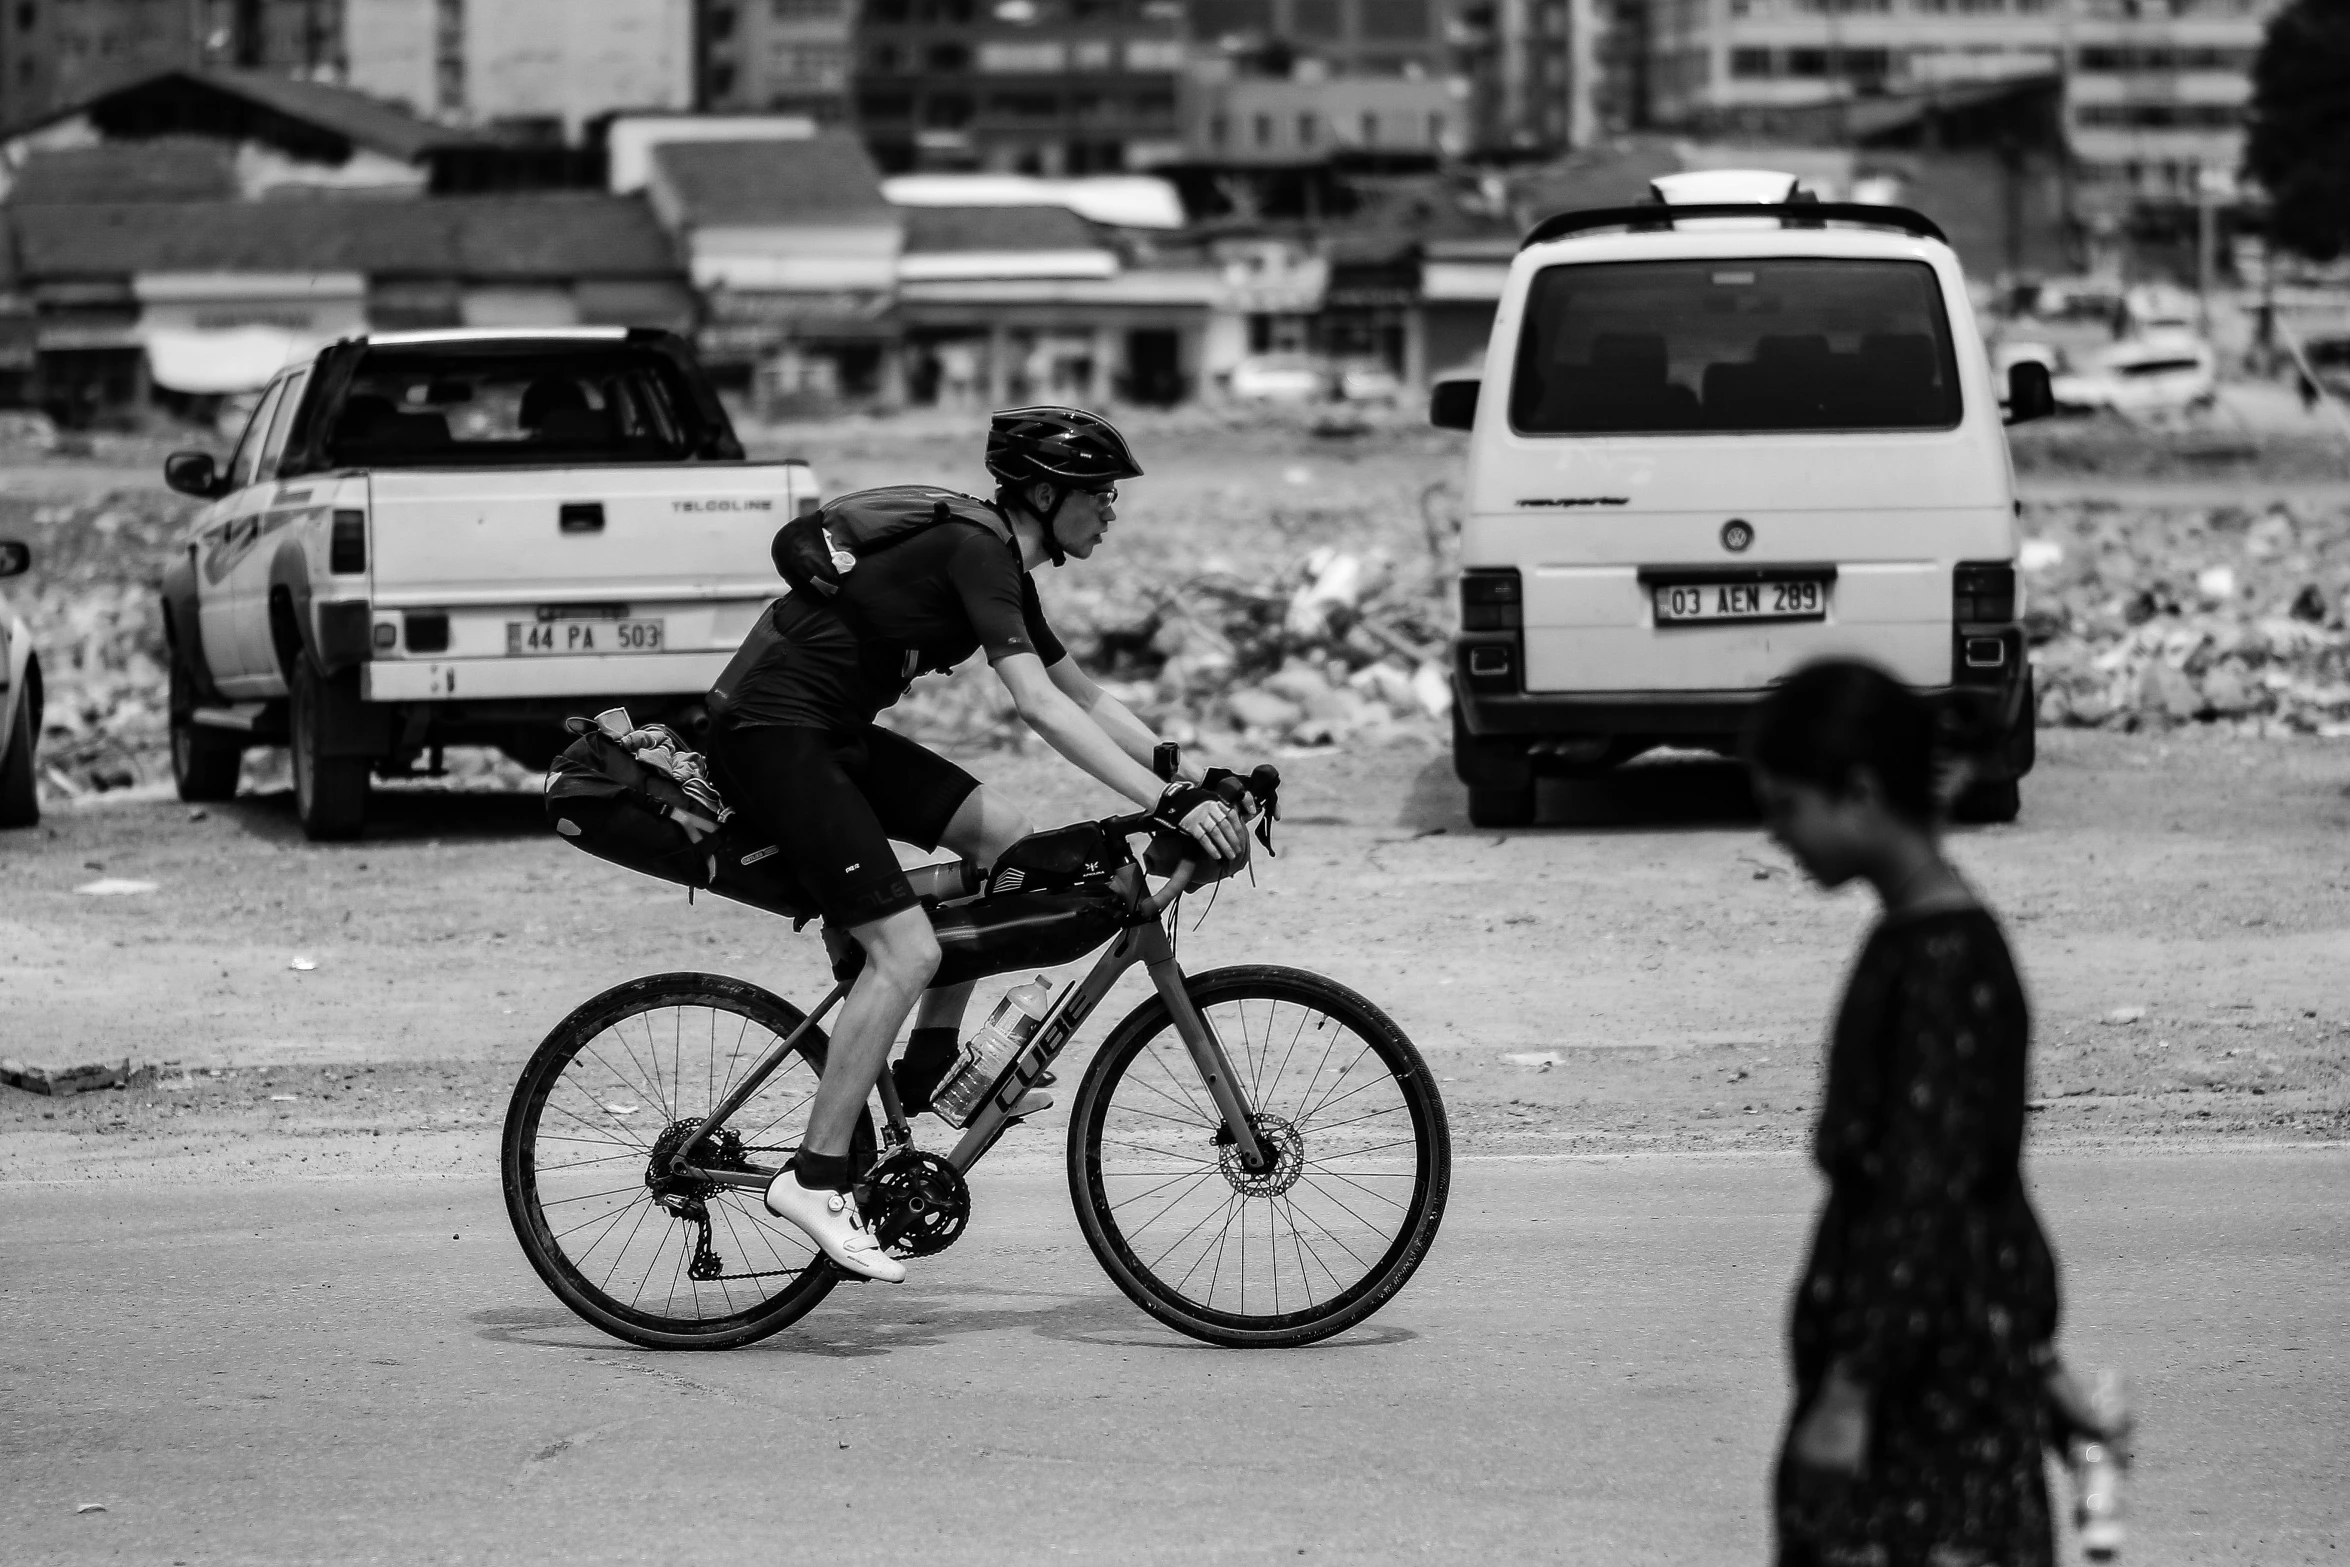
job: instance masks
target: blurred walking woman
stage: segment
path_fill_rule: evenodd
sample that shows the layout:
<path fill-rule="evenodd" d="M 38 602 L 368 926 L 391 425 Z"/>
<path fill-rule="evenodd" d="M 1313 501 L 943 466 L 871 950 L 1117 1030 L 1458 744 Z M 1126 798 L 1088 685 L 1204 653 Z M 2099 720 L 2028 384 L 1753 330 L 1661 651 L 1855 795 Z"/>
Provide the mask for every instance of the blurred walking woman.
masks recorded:
<path fill-rule="evenodd" d="M 1775 1511 L 1780 1567 L 2046 1567 L 2054 1554 L 2043 1458 L 2045 1389 L 2059 1309 L 2056 1269 L 2020 1177 L 2029 1021 L 2026 1001 L 1999 924 L 1942 856 L 1934 829 L 1933 718 L 1919 697 L 1871 665 L 1831 660 L 1806 667 L 1770 694 L 1748 730 L 1748 757 L 1768 829 L 1822 888 L 1865 879 L 1884 907 L 1853 966 L 1832 1033 L 1814 1156 L 1831 1187 L 1793 1301 L 1794 1412 L 1777 1471 Z"/>

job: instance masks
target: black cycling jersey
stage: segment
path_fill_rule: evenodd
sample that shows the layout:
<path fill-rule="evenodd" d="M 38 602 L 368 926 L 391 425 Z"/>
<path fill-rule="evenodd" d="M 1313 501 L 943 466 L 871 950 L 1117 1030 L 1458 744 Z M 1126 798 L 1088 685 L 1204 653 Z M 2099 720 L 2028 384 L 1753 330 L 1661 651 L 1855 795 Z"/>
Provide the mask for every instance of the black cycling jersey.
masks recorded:
<path fill-rule="evenodd" d="M 842 583 L 847 616 L 791 593 L 764 612 L 709 694 L 711 714 L 720 725 L 735 727 L 802 727 L 838 732 L 860 729 L 904 693 L 907 674 L 900 657 L 911 649 L 918 672 L 950 669 L 984 646 L 991 664 L 1015 653 L 1036 653 L 1049 668 L 1067 655 L 1046 621 L 1032 577 L 1023 568 L 1017 546 L 973 525 L 943 523 L 859 561 Z"/>

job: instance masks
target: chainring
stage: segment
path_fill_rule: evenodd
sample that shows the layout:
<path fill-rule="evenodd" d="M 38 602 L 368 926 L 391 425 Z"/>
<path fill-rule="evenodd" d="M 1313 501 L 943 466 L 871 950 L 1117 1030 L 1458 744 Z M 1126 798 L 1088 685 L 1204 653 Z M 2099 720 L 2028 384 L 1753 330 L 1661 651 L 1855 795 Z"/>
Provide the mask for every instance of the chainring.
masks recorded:
<path fill-rule="evenodd" d="M 960 1171 L 938 1154 L 904 1148 L 888 1157 L 865 1181 L 860 1195 L 875 1235 L 889 1255 L 900 1259 L 933 1255 L 957 1241 L 967 1226 L 970 1209 L 969 1190 Z"/>

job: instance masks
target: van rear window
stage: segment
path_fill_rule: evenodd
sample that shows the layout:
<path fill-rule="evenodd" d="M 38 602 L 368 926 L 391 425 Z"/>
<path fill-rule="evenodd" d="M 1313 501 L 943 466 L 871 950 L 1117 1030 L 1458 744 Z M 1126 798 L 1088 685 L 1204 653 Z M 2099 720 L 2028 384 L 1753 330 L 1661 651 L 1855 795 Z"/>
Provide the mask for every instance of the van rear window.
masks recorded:
<path fill-rule="evenodd" d="M 1955 360 L 1935 272 L 1925 262 L 1803 258 L 1560 264 L 1538 273 L 1529 290 L 1511 398 L 1512 426 L 1526 434 L 1911 430 L 1953 427 L 1961 415 Z"/>

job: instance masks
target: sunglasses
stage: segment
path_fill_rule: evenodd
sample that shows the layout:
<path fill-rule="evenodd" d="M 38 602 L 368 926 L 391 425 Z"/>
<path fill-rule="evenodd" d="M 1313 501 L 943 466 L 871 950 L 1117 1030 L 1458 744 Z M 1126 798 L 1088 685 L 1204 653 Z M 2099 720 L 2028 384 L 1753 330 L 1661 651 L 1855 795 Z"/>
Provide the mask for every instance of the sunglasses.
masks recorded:
<path fill-rule="evenodd" d="M 1114 484 L 1100 489 L 1086 490 L 1081 492 L 1091 495 L 1104 505 L 1113 504 L 1118 498 L 1118 489 Z"/>

